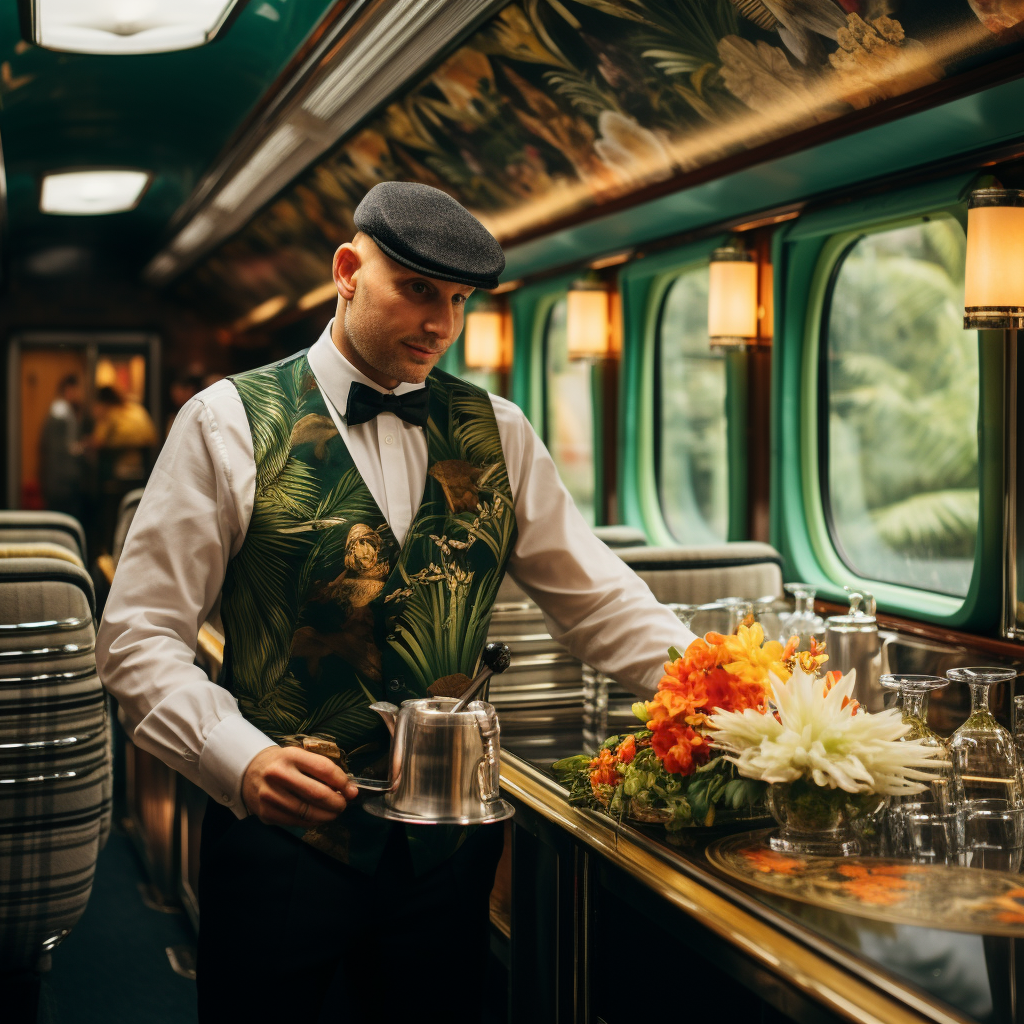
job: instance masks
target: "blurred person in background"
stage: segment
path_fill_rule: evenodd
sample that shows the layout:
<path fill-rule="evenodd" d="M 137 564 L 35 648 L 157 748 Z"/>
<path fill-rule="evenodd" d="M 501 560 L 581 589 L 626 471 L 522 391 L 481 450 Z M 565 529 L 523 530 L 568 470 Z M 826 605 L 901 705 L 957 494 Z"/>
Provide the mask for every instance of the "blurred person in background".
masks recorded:
<path fill-rule="evenodd" d="M 131 490 L 144 486 L 159 441 L 156 428 L 147 410 L 138 401 L 123 397 L 114 387 L 104 386 L 97 391 L 93 407 L 94 426 L 87 445 L 96 454 L 97 480 L 100 509 L 99 524 L 99 545 L 105 550 L 109 549 L 113 535 L 118 506 L 122 497 Z"/>
<path fill-rule="evenodd" d="M 40 486 L 47 509 L 66 513 L 80 520 L 83 516 L 83 472 L 82 459 L 83 447 L 80 437 L 80 416 L 84 395 L 80 377 L 73 373 L 65 376 L 59 383 L 56 396 L 51 405 L 40 436 Z"/>

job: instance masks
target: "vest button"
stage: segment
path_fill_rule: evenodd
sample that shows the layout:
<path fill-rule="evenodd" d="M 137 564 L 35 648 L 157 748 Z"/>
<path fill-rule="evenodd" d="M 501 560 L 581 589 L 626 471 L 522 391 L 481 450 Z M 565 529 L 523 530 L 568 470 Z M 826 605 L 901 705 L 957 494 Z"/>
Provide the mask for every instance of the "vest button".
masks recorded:
<path fill-rule="evenodd" d="M 401 690 L 403 685 L 401 678 L 391 678 L 387 684 L 387 688 L 391 693 L 395 693 Z"/>

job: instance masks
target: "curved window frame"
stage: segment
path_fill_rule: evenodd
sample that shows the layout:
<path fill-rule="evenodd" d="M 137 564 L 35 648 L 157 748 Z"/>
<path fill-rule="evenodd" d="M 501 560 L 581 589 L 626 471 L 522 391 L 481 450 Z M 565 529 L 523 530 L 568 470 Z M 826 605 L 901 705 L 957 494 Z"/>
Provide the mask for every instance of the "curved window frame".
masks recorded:
<path fill-rule="evenodd" d="M 772 542 L 784 554 L 787 577 L 803 579 L 817 587 L 822 598 L 846 602 L 844 586 L 873 592 L 882 610 L 955 627 L 986 628 L 997 624 L 1002 590 L 1001 515 L 1002 461 L 1002 339 L 999 332 L 979 332 L 979 524 L 971 582 L 965 598 L 862 577 L 846 565 L 834 546 L 823 503 L 822 458 L 819 430 L 822 401 L 820 363 L 827 292 L 836 268 L 853 242 L 866 234 L 914 225 L 927 215 L 950 214 L 966 225 L 965 196 L 975 176 L 967 175 L 825 211 L 787 226 L 775 237 L 773 259 L 777 269 L 775 287 L 777 325 L 773 371 L 773 429 L 778 440 L 773 472 Z"/>

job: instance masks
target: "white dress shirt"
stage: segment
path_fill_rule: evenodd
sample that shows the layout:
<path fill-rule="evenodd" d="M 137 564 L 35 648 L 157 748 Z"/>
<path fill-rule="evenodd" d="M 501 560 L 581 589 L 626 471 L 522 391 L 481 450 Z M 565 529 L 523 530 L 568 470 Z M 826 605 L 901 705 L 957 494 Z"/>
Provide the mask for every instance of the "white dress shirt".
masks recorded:
<path fill-rule="evenodd" d="M 238 392 L 226 379 L 195 396 L 179 412 L 155 466 L 126 540 L 97 639 L 97 662 L 102 682 L 119 702 L 130 738 L 242 816 L 241 779 L 252 757 L 275 742 L 241 716 L 236 700 L 194 663 L 198 630 L 218 604 L 228 562 L 241 549 L 253 508 L 256 473 L 250 429 Z M 643 696 L 656 689 L 670 644 L 682 649 L 693 637 L 666 607 L 658 603 L 648 588 L 588 527 L 559 478 L 552 459 L 519 407 L 491 394 L 518 525 L 518 537 L 507 570 L 541 608 L 552 636 L 574 654 Z M 332 343 L 329 324 L 307 358 L 343 442 L 400 545 L 422 501 L 428 463 L 426 431 L 387 411 L 350 428 L 343 417 L 352 381 L 385 391 L 355 368 Z M 401 384 L 394 392 L 400 394 L 425 385 Z"/>

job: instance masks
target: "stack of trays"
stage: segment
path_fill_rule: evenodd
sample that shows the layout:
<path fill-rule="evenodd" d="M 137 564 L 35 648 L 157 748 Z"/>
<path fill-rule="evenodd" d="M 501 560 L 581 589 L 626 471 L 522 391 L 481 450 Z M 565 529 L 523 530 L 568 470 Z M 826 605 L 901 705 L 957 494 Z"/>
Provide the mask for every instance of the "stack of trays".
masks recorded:
<path fill-rule="evenodd" d="M 507 643 L 512 651 L 512 666 L 502 674 L 492 677 L 486 699 L 497 709 L 504 743 L 513 738 L 546 745 L 567 741 L 569 732 L 577 745 L 582 722 L 583 700 L 582 664 L 550 637 L 539 607 L 530 600 L 495 604 L 487 641 Z M 516 742 L 517 748 L 522 748 L 522 742 Z"/>

